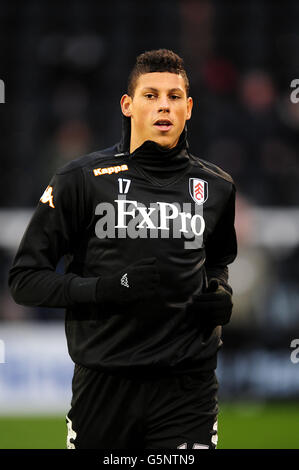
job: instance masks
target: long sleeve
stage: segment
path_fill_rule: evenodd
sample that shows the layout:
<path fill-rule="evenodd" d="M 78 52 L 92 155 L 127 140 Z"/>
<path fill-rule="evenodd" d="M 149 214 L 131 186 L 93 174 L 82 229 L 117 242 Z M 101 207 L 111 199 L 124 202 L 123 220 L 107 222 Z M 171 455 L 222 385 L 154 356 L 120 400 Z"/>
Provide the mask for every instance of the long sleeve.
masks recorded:
<path fill-rule="evenodd" d="M 61 274 L 56 272 L 57 265 L 62 256 L 67 255 L 72 256 L 73 247 L 84 226 L 84 202 L 83 177 L 81 168 L 69 171 L 57 173 L 51 180 L 40 200 L 24 234 L 9 273 L 9 286 L 14 300 L 18 303 L 30 306 L 59 307 L 67 307 L 78 303 L 94 301 L 97 278 L 82 278 L 73 273 Z"/>
<path fill-rule="evenodd" d="M 213 232 L 209 237 L 206 244 L 206 271 L 208 280 L 212 278 L 217 278 L 223 286 L 232 291 L 228 283 L 228 265 L 234 261 L 237 255 L 237 242 L 234 224 L 235 214 L 235 196 L 236 192 L 235 187 L 233 183 L 231 192 L 226 205 Z"/>

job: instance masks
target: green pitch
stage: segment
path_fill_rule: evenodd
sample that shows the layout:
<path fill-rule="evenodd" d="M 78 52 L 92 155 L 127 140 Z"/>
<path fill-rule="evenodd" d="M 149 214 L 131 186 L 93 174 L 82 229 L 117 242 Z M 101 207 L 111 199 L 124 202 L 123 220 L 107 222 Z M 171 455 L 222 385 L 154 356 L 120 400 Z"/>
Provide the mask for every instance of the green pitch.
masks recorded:
<path fill-rule="evenodd" d="M 298 425 L 299 421 L 299 404 L 295 403 L 265 404 L 255 404 L 251 403 L 245 404 L 220 404 L 220 410 L 218 424 L 218 432 L 219 438 L 218 449 L 233 449 L 241 448 L 248 449 L 252 448 L 269 449 L 279 448 L 284 449 L 299 449 Z M 16 448 L 25 449 L 61 449 L 66 448 L 66 426 L 64 416 L 54 417 L 0 417 L 0 449 L 12 449 Z"/>

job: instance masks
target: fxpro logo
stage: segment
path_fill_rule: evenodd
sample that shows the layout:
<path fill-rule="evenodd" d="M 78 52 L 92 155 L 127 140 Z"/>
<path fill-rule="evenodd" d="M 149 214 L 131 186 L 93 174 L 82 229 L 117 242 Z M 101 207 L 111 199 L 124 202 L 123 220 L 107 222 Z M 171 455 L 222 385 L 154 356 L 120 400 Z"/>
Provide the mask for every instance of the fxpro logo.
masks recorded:
<path fill-rule="evenodd" d="M 4 81 L 0 79 L 0 104 L 3 103 L 1 104 L 5 103 L 5 86 Z"/>
<path fill-rule="evenodd" d="M 183 203 L 181 208 L 179 203 L 156 202 L 147 207 L 143 204 L 136 201 L 128 200 L 124 197 L 114 201 L 116 205 L 109 203 L 99 203 L 96 208 L 95 214 L 101 216 L 95 227 L 95 232 L 98 238 L 124 238 L 128 237 L 133 239 L 140 238 L 185 238 L 185 248 L 196 249 L 202 246 L 205 223 L 203 216 L 203 205 L 188 203 Z"/>

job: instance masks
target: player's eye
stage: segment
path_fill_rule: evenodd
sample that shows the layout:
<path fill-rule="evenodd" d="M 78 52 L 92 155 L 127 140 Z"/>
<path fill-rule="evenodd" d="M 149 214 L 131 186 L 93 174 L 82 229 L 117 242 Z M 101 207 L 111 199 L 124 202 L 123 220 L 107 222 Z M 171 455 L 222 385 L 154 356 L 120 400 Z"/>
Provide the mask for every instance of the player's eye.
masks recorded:
<path fill-rule="evenodd" d="M 176 100 L 182 98 L 178 95 L 172 95 L 170 96 L 172 100 Z"/>
<path fill-rule="evenodd" d="M 147 93 L 146 92 L 145 97 L 149 99 L 153 99 L 154 98 L 154 94 L 150 93 Z"/>

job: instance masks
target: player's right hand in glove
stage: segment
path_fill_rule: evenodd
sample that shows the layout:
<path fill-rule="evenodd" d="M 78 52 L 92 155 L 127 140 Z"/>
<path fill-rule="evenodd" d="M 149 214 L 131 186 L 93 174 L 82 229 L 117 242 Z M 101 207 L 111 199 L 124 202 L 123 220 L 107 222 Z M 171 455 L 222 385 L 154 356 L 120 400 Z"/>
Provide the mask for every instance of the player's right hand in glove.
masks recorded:
<path fill-rule="evenodd" d="M 160 278 L 157 267 L 156 258 L 144 258 L 130 265 L 117 273 L 110 276 L 104 276 L 99 278 L 96 289 L 96 300 L 97 302 L 125 304 L 139 300 L 146 300 L 150 298 L 154 295 L 160 280 Z"/>
<path fill-rule="evenodd" d="M 232 312 L 233 303 L 232 302 L 232 293 L 229 289 L 229 287 L 226 288 L 219 283 L 218 279 L 212 277 L 207 288 L 202 294 L 195 294 L 192 299 L 192 303 L 188 307 L 187 313 L 192 315 L 195 323 L 201 327 L 214 327 L 227 324 L 230 320 Z"/>

